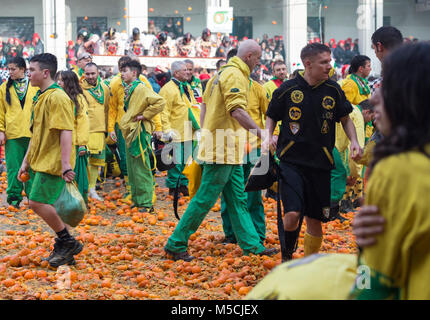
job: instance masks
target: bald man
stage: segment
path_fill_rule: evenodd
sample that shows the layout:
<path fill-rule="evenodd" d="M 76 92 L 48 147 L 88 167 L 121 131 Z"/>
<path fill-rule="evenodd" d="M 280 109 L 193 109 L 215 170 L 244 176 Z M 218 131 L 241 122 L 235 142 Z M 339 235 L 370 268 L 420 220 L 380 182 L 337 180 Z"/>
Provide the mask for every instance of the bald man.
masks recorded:
<path fill-rule="evenodd" d="M 247 199 L 244 189 L 244 179 L 242 167 L 244 155 L 244 146 L 247 129 L 261 138 L 262 131 L 256 124 L 245 110 L 248 104 L 249 78 L 251 72 L 259 63 L 261 56 L 261 48 L 255 41 L 249 40 L 242 43 L 239 48 L 237 57 L 233 57 L 219 72 L 216 76 L 209 81 L 203 97 L 203 108 L 201 141 L 197 158 L 203 168 L 203 172 L 200 187 L 164 248 L 165 252 L 174 260 L 190 261 L 195 259 L 187 253 L 189 237 L 196 231 L 207 214 L 222 193 L 229 211 L 233 231 L 240 246 L 245 254 L 273 255 L 278 251 L 274 248 L 266 249 L 261 242 L 246 205 Z"/>

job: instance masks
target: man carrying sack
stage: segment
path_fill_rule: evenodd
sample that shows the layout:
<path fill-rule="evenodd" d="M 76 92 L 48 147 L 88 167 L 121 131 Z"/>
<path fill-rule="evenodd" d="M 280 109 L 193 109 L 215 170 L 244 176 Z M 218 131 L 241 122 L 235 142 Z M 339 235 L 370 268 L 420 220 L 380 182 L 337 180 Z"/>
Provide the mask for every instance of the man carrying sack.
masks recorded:
<path fill-rule="evenodd" d="M 75 175 L 73 169 L 76 157 L 73 144 L 74 116 L 74 103 L 53 79 L 57 70 L 57 60 L 55 56 L 48 53 L 33 56 L 30 63 L 30 80 L 32 85 L 40 88 L 34 99 L 34 107 L 31 122 L 32 137 L 29 146 L 18 175 L 20 182 L 22 173 L 28 172 L 30 167 L 35 172 L 35 176 L 32 189 L 29 195 L 29 204 L 31 209 L 42 218 L 57 235 L 55 242 L 54 249 L 48 259 L 50 266 L 55 267 L 66 264 L 73 264 L 74 256 L 82 251 L 83 245 L 69 234 L 65 224 L 60 217 L 54 205 L 67 183 L 73 182 Z"/>

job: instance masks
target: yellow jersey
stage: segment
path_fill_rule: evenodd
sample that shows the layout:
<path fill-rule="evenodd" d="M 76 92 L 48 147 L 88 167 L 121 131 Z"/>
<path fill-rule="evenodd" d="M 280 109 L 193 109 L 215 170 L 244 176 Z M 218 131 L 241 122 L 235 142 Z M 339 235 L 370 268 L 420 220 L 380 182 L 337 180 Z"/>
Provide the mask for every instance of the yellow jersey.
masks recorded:
<path fill-rule="evenodd" d="M 32 130 L 32 136 L 27 156 L 27 160 L 32 170 L 36 172 L 41 172 L 62 177 L 62 171 L 60 137 L 61 131 L 71 131 L 73 135 L 75 121 L 74 106 L 73 102 L 62 89 L 57 85 L 53 86 L 40 93 L 34 107 L 31 124 Z M 71 151 L 70 164 L 72 168 L 75 166 L 75 148 L 71 144 Z"/>
<path fill-rule="evenodd" d="M 220 71 L 217 76 L 212 78 L 208 83 L 203 98 L 203 102 L 206 106 L 206 110 L 204 122 L 201 132 L 201 138 L 198 155 L 198 159 L 203 162 L 221 164 L 243 164 L 244 149 L 246 138 L 246 131 L 231 114 L 236 109 L 241 108 L 246 111 L 248 105 L 249 93 L 251 84 L 249 79 L 250 73 L 249 67 L 238 57 L 233 57 Z"/>
<path fill-rule="evenodd" d="M 364 248 L 359 261 L 361 266 L 369 269 L 370 283 L 369 288 L 354 288 L 350 298 L 361 299 L 405 299 L 430 300 L 430 273 L 430 255 L 429 251 L 430 235 L 430 224 L 429 205 L 427 200 L 430 193 L 430 160 L 428 156 L 417 150 L 412 150 L 388 157 L 377 163 L 368 181 L 366 199 L 366 205 L 374 205 L 378 207 L 380 213 L 386 220 L 383 233 L 376 237 L 377 243 L 370 247 Z M 426 153 L 430 154 L 430 145 L 426 145 L 425 149 Z"/>
<path fill-rule="evenodd" d="M 4 132 L 7 139 L 15 139 L 23 137 L 31 137 L 30 124 L 31 115 L 33 108 L 33 98 L 36 94 L 39 88 L 31 86 L 28 82 L 27 92 L 25 98 L 24 106 L 22 107 L 14 86 L 12 85 L 9 90 L 11 98 L 11 104 L 9 105 L 6 100 L 6 91 L 7 81 L 0 86 L 0 131 Z"/>

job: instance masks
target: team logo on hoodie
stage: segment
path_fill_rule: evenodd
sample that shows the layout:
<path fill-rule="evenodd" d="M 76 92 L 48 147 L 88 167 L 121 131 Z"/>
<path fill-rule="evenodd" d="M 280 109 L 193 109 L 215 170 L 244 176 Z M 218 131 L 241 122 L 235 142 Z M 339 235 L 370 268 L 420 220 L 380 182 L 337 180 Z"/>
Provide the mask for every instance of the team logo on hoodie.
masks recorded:
<path fill-rule="evenodd" d="M 297 104 L 302 102 L 304 98 L 304 95 L 302 91 L 298 90 L 294 90 L 291 94 L 291 98 L 292 102 Z"/>

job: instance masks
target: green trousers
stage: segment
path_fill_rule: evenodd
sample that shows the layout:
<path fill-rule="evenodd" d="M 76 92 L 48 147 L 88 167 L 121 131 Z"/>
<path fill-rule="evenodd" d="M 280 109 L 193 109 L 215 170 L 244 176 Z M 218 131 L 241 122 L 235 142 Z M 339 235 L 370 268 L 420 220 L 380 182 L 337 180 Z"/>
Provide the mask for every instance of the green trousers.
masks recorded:
<path fill-rule="evenodd" d="M 127 176 L 128 174 L 127 170 L 126 151 L 126 145 L 121 131 L 117 122 L 115 125 L 115 133 L 117 137 L 117 142 L 119 153 L 121 160 L 119 164 L 120 169 L 123 176 Z"/>
<path fill-rule="evenodd" d="M 30 180 L 23 184 L 23 183 L 18 180 L 18 173 L 21 166 L 27 150 L 30 138 L 22 137 L 24 138 L 11 139 L 6 141 L 5 148 L 5 157 L 7 169 L 7 178 L 8 182 L 7 193 L 7 202 L 10 203 L 13 201 L 23 201 L 22 192 L 24 187 L 27 197 L 28 197 L 31 191 L 31 186 L 34 179 L 34 173 L 29 169 Z"/>
<path fill-rule="evenodd" d="M 262 200 L 262 191 L 257 191 L 255 192 L 247 192 L 247 207 L 249 212 L 251 216 L 252 221 L 262 243 L 264 243 L 266 232 L 265 217 L 264 208 Z M 223 226 L 224 233 L 226 238 L 235 239 L 234 233 L 233 232 L 230 214 L 230 210 L 226 204 L 224 197 L 222 195 L 221 200 L 221 215 Z M 249 155 L 245 155 L 243 167 L 244 181 L 245 186 L 249 176 L 252 169 L 257 162 L 261 154 L 261 150 L 259 149 L 253 149 Z"/>
<path fill-rule="evenodd" d="M 144 153 L 143 159 L 141 154 L 136 152 L 132 152 L 130 148 L 126 148 L 126 163 L 128 170 L 128 179 L 131 190 L 132 200 L 137 207 L 145 207 L 150 208 L 152 205 L 154 183 L 149 154 L 150 150 L 148 148 Z M 146 143 L 150 143 L 150 136 L 147 142 L 148 136 L 145 137 L 146 133 L 141 132 L 141 140 L 143 145 L 143 149 L 145 149 Z"/>
<path fill-rule="evenodd" d="M 346 189 L 347 174 L 348 174 L 341 156 L 337 149 L 335 147 L 333 150 L 333 156 L 335 167 L 331 172 L 331 202 L 338 202 L 342 199 Z"/>
<path fill-rule="evenodd" d="M 174 143 L 173 142 L 174 157 L 176 165 L 171 169 L 167 171 L 166 187 L 171 188 L 176 188 L 179 179 L 179 186 L 188 186 L 188 179 L 182 173 L 185 167 L 185 163 L 192 154 L 192 141 L 186 141 L 188 142 Z"/>
<path fill-rule="evenodd" d="M 239 165 L 211 164 L 203 164 L 202 178 L 200 187 L 196 194 L 192 199 L 173 233 L 169 238 L 165 248 L 173 252 L 183 252 L 187 250 L 189 237 L 196 232 L 205 217 L 216 202 L 221 192 L 230 211 L 230 218 L 234 234 L 245 255 L 252 253 L 257 254 L 265 250 L 256 231 L 247 208 L 246 200 L 247 200 L 244 190 L 243 168 Z"/>

